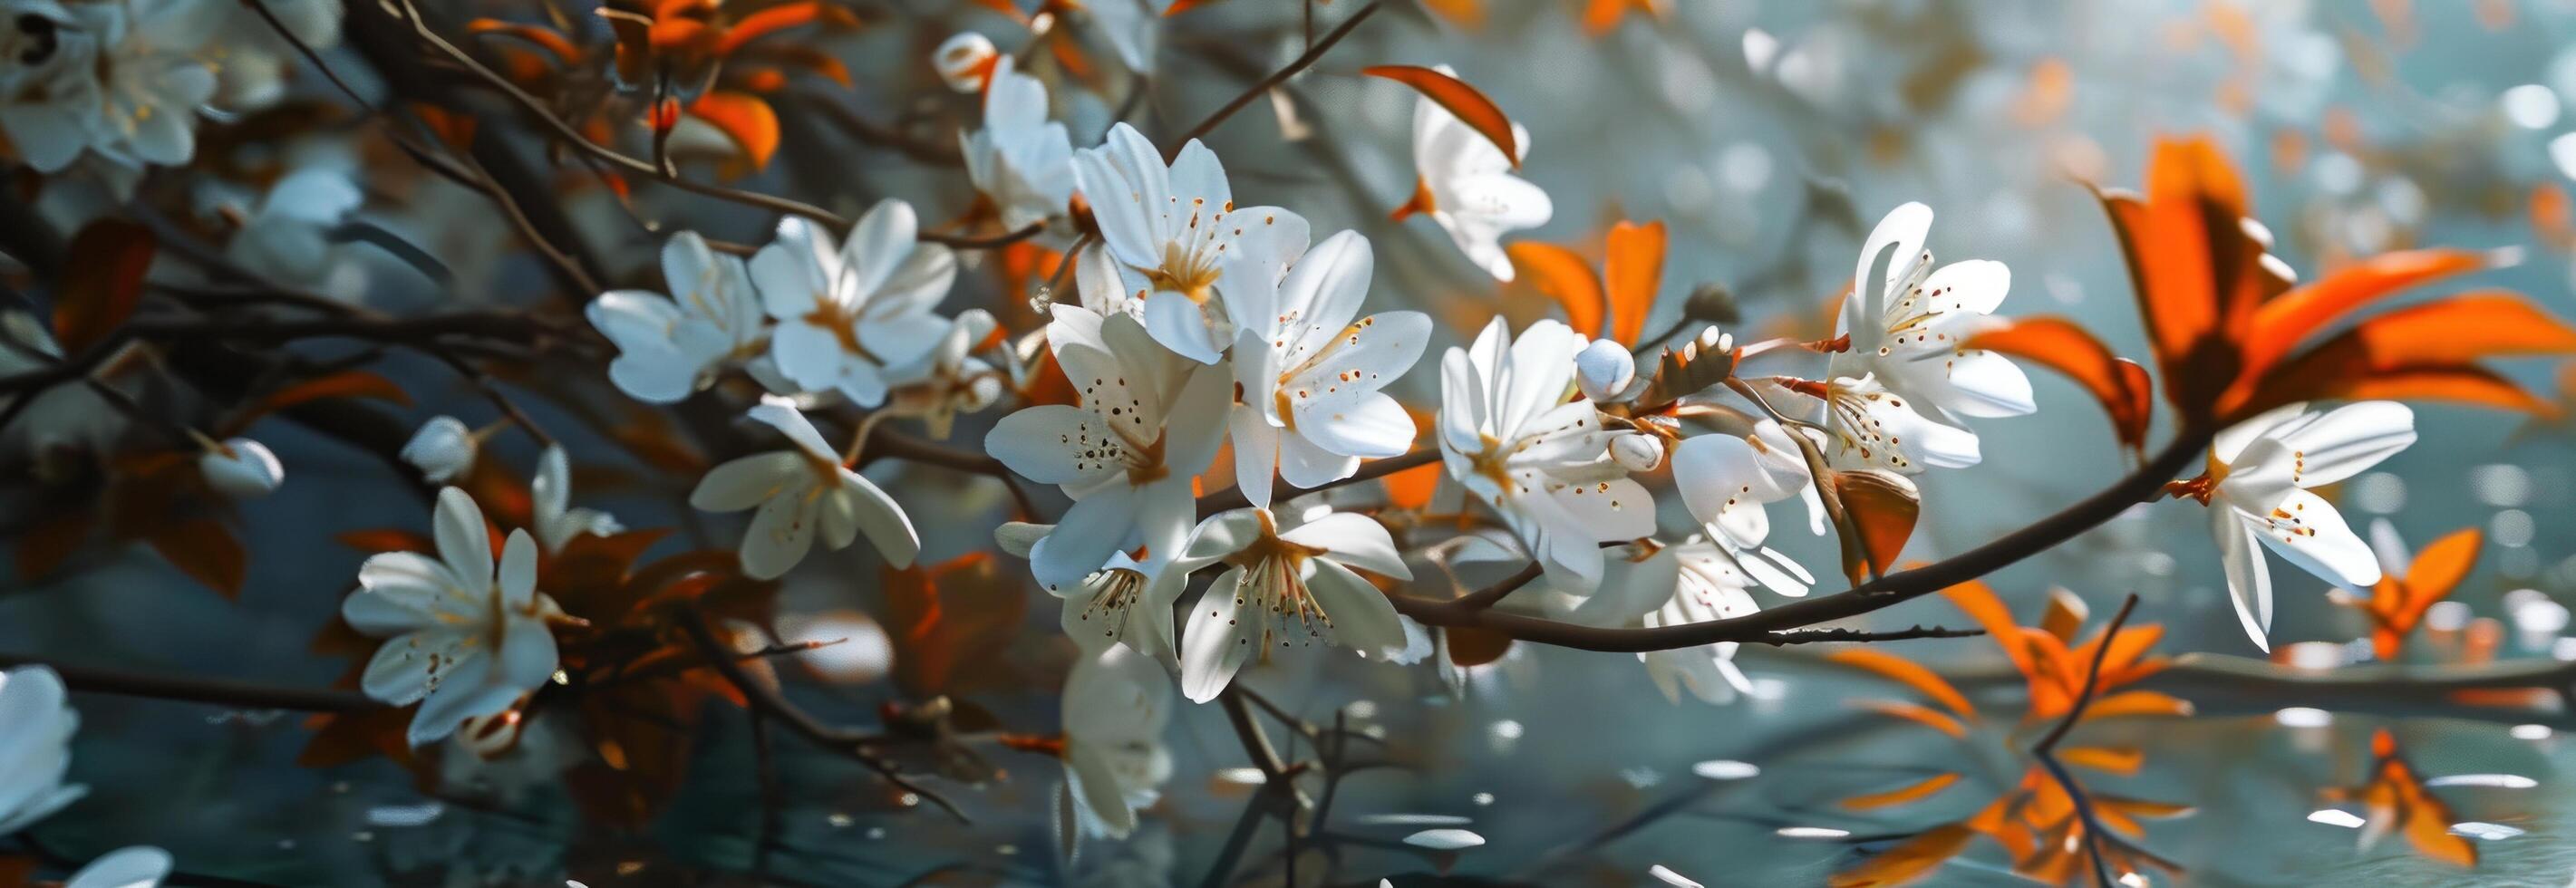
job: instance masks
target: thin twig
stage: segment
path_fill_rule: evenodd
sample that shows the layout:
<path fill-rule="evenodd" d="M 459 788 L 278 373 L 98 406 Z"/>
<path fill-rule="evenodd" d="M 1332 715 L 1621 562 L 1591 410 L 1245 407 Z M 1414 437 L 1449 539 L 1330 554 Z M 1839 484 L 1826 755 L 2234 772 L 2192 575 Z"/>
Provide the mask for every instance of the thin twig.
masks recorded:
<path fill-rule="evenodd" d="M 1300 55 L 1281 68 L 1258 81 L 1245 91 L 1170 142 L 1165 150 L 1166 162 L 1178 156 L 1179 150 L 1191 141 L 1208 134 L 1234 114 L 1270 90 L 1317 63 L 1330 49 L 1378 11 L 1381 2 L 1373 0 L 1354 12 L 1338 26 L 1313 43 Z"/>

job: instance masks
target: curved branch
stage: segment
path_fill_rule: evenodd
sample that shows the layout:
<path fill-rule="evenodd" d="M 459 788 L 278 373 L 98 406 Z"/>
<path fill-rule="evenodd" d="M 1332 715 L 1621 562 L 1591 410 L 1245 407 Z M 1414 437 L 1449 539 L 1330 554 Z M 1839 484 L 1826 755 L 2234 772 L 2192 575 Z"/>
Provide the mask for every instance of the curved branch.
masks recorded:
<path fill-rule="evenodd" d="M 1640 652 L 1691 647 L 1718 642 L 1768 642 L 1775 633 L 1863 615 L 1985 575 L 2060 544 L 2159 494 L 2164 484 L 2201 455 L 2210 433 L 2194 431 L 2180 434 L 2142 468 L 2092 496 L 2010 534 L 1949 559 L 1890 574 L 1840 593 L 1811 598 L 1743 617 L 1651 628 L 1607 628 L 1587 626 L 1413 596 L 1394 596 L 1398 610 L 1428 625 L 1485 628 L 1524 641 L 1605 652 Z"/>
<path fill-rule="evenodd" d="M 1399 456 L 1365 462 L 1355 474 L 1347 478 L 1304 489 L 1293 488 L 1283 480 L 1274 480 L 1274 488 L 1287 486 L 1301 494 L 1319 492 L 1383 477 L 1387 475 L 1438 462 L 1442 453 L 1435 447 L 1411 452 Z M 1238 485 L 1200 496 L 1196 502 L 1198 515 L 1204 516 L 1224 511 L 1249 507 L 1249 502 Z"/>
<path fill-rule="evenodd" d="M 1167 162 L 1178 155 L 1179 150 L 1192 140 L 1207 134 L 1234 114 L 1275 87 L 1315 64 L 1333 47 L 1379 10 L 1381 4 L 1373 0 L 1353 13 L 1338 26 L 1315 42 L 1303 53 L 1283 67 L 1258 81 L 1242 93 L 1191 128 L 1169 142 L 1165 152 Z"/>

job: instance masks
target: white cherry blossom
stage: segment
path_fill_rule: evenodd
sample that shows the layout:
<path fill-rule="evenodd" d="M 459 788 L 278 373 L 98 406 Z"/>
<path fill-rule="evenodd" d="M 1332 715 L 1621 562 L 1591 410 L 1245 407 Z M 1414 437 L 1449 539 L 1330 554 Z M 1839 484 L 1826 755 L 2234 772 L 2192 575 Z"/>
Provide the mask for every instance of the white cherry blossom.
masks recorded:
<path fill-rule="evenodd" d="M 953 35 L 944 41 L 934 50 L 932 58 L 933 67 L 945 83 L 956 92 L 973 93 L 984 88 L 995 67 L 1002 58 L 989 38 L 979 33 L 968 31 Z"/>
<path fill-rule="evenodd" d="M 1923 249 L 1933 213 L 1925 204 L 1907 203 L 1890 212 L 1873 230 L 1854 269 L 1855 293 L 1843 301 L 1837 333 L 1849 337 L 1848 349 L 1834 356 L 1831 374 L 1836 377 L 1873 377 L 1889 391 L 1912 400 L 1916 409 L 1936 418 L 2017 416 L 2035 412 L 2030 383 L 2022 369 L 1999 353 L 1962 347 L 1966 340 L 2003 323 L 1992 315 L 2010 289 L 2010 270 L 2001 262 L 1971 259 L 1934 268 L 1933 254 Z M 1863 286 L 1880 254 L 1894 250 L 1878 287 Z"/>
<path fill-rule="evenodd" d="M 759 355 L 767 342 L 767 313 L 743 258 L 716 253 L 698 233 L 684 231 L 672 237 L 661 249 L 661 267 L 670 296 L 647 290 L 626 289 L 604 292 L 584 309 L 589 321 L 619 347 L 619 355 L 609 366 L 610 379 L 628 395 L 651 403 L 675 403 L 708 384 L 724 365 Z"/>
<path fill-rule="evenodd" d="M 2351 530 L 2335 507 L 2309 489 L 2349 479 L 2416 441 L 2412 410 L 2392 401 L 2366 401 L 2319 413 L 2302 404 L 2290 404 L 2252 417 L 2218 434 L 2209 449 L 2206 474 L 2171 488 L 2206 504 L 2232 599 L 2245 631 L 2257 646 L 2268 650 L 2268 630 L 2273 612 L 2271 582 L 2259 548 L 2265 548 L 2318 577 L 2347 588 L 2367 588 L 2382 579 L 2382 570 L 2369 544 Z"/>
<path fill-rule="evenodd" d="M 243 268 L 253 268 L 276 280 L 322 286 L 331 283 L 338 246 L 332 239 L 334 230 L 365 201 L 347 168 L 318 165 L 296 170 L 275 183 L 262 195 L 246 222 L 225 246 L 226 255 Z"/>
<path fill-rule="evenodd" d="M 1245 310 L 1232 358 L 1239 400 L 1230 419 L 1238 484 L 1254 507 L 1269 506 L 1273 471 L 1294 487 L 1311 488 L 1353 475 L 1364 458 L 1387 458 L 1406 453 L 1416 436 L 1415 423 L 1400 403 L 1380 390 L 1414 366 L 1432 333 L 1432 321 L 1419 311 L 1392 311 L 1357 319 L 1374 263 L 1368 241 L 1352 231 L 1335 234 L 1297 260 L 1275 291 L 1252 282 L 1233 303 Z"/>
<path fill-rule="evenodd" d="M 1007 388 L 1003 372 L 974 356 L 976 350 L 986 347 L 998 331 L 998 322 L 984 309 L 971 309 L 959 314 L 933 350 L 913 363 L 889 372 L 890 393 L 885 409 L 888 414 L 922 418 L 933 439 L 947 439 L 957 414 L 979 411 L 998 401 Z"/>
<path fill-rule="evenodd" d="M 1286 266 L 1309 245 L 1307 220 L 1277 206 L 1236 208 L 1225 173 L 1214 153 L 1193 139 L 1167 167 L 1158 150 L 1130 125 L 1113 125 L 1103 146 L 1076 152 L 1075 177 L 1125 281 L 1121 288 L 1143 302 L 1142 314 L 1154 341 L 1201 363 L 1213 364 L 1234 340 L 1238 319 L 1260 316 L 1232 304 L 1247 286 L 1275 287 Z"/>
<path fill-rule="evenodd" d="M 223 54 L 223 47 L 208 45 L 220 27 L 225 4 L 183 0 L 129 0 L 130 20 L 109 47 L 110 59 L 104 74 L 105 100 L 92 146 L 93 151 L 129 166 L 186 164 L 194 155 L 194 132 L 201 110 L 216 96 L 219 85 L 215 60 Z"/>
<path fill-rule="evenodd" d="M 1694 537 L 1682 543 L 1659 546 L 1640 559 L 1615 566 L 1597 593 L 1574 609 L 1571 619 L 1597 626 L 1657 628 L 1748 616 L 1759 608 L 1747 589 L 1752 582 L 1730 551 L 1706 538 Z M 1739 693 L 1751 693 L 1752 685 L 1732 661 L 1739 643 L 1723 642 L 1639 654 L 1651 679 L 1669 700 L 1678 702 L 1683 692 L 1712 705 L 1729 702 Z"/>
<path fill-rule="evenodd" d="M 1081 831 L 1090 837 L 1125 838 L 1137 824 L 1136 811 L 1154 804 L 1173 771 L 1171 756 L 1161 738 L 1171 718 L 1172 681 L 1164 667 L 1151 657 L 1123 646 L 1086 650 L 1069 673 L 1063 693 L 1065 791 L 1076 804 L 1074 808 Z"/>
<path fill-rule="evenodd" d="M 257 498 L 274 491 L 283 481 L 282 465 L 270 449 L 254 439 L 236 437 L 214 444 L 201 454 L 199 463 L 202 475 L 211 489 L 235 499 Z"/>
<path fill-rule="evenodd" d="M 415 552 L 386 552 L 369 557 L 359 570 L 359 588 L 344 600 L 340 613 L 349 626 L 363 634 L 388 639 L 365 667 L 361 687 L 371 697 L 398 706 L 420 703 L 407 734 L 415 747 L 446 738 L 468 719 L 501 712 L 547 681 L 557 669 L 558 651 L 549 623 L 565 619 L 557 603 L 536 588 L 538 544 L 525 530 L 512 531 L 496 564 L 482 510 L 465 492 L 453 487 L 440 490 L 432 524 L 437 557 Z"/>
<path fill-rule="evenodd" d="M 99 75 L 110 47 L 120 44 L 130 16 L 123 3 L 64 3 L 59 0 L 5 0 L 0 7 L 0 59 L 0 125 L 17 155 L 39 172 L 58 172 L 78 159 L 105 125 L 106 87 Z"/>
<path fill-rule="evenodd" d="M 1830 523 L 1802 453 L 1788 431 L 1772 419 L 1759 421 L 1750 435 L 1706 434 L 1685 439 L 1673 451 L 1672 468 L 1675 485 L 1689 511 L 1703 526 L 1712 543 L 1738 562 L 1737 567 L 1765 588 L 1787 596 L 1805 596 L 1814 582 L 1813 575 L 1786 555 L 1764 545 L 1771 532 L 1767 504 L 1801 498 L 1807 505 L 1809 532 L 1822 535 Z"/>
<path fill-rule="evenodd" d="M 1606 451 L 1616 433 L 1603 429 L 1593 402 L 1569 399 L 1577 355 L 1585 346 L 1585 337 L 1553 319 L 1538 321 L 1513 340 L 1497 317 L 1468 349 L 1450 348 L 1443 361 L 1440 431 L 1445 465 L 1466 490 L 1498 512 L 1557 589 L 1589 592 L 1602 577 L 1603 559 L 1598 543 L 1647 537 L 1655 531 L 1653 498 Z"/>
<path fill-rule="evenodd" d="M 1931 468 L 1962 468 L 1981 462 L 1980 442 L 1974 433 L 1935 418 L 1912 406 L 1912 398 L 1890 391 L 1874 374 L 1857 377 L 1838 377 L 1822 385 L 1831 460 L 1838 467 L 1885 469 L 1907 475 L 1919 474 Z"/>
<path fill-rule="evenodd" d="M 399 458 L 421 471 L 424 479 L 431 483 L 447 483 L 471 470 L 477 458 L 482 433 L 470 429 L 461 421 L 451 416 L 440 415 L 425 422 L 399 452 Z"/>
<path fill-rule="evenodd" d="M 1552 202 L 1544 190 L 1514 174 L 1515 161 L 1526 157 L 1531 141 L 1527 128 L 1513 122 L 1514 143 L 1521 157 L 1507 157 L 1492 141 L 1429 97 L 1418 97 L 1413 126 L 1413 148 L 1417 181 L 1412 199 L 1393 213 L 1396 220 L 1420 212 L 1439 225 L 1468 259 L 1500 281 L 1514 280 L 1514 268 L 1499 242 L 1505 233 L 1545 225 L 1552 216 Z M 1435 69 L 1455 75 L 1447 65 Z"/>
<path fill-rule="evenodd" d="M 585 534 L 607 536 L 622 532 L 624 528 L 613 516 L 599 510 L 569 506 L 570 476 L 568 456 L 560 446 L 550 445 L 540 455 L 537 471 L 531 481 L 531 510 L 533 530 L 547 553 L 558 553 L 574 537 Z"/>
<path fill-rule="evenodd" d="M 1149 592 L 1167 592 L 1177 598 L 1178 588 L 1156 589 L 1150 580 L 1170 558 L 1143 563 L 1120 551 L 1098 570 L 1072 584 L 1050 584 L 1044 588 L 1061 601 L 1061 628 L 1079 649 L 1090 655 L 1102 648 L 1123 645 L 1161 660 L 1172 657 L 1171 598 L 1163 599 L 1158 606 L 1149 606 Z M 1027 559 L 1037 542 L 1053 531 L 1055 526 L 1010 521 L 995 530 L 997 543 L 1008 554 Z"/>
<path fill-rule="evenodd" d="M 169 876 L 175 861 L 166 850 L 151 846 L 129 846 L 96 858 L 84 866 L 63 883 L 62 888 L 154 888 Z"/>
<path fill-rule="evenodd" d="M 1155 558 L 1174 553 L 1189 534 L 1195 507 L 1191 479 L 1211 463 L 1223 435 L 1231 370 L 1223 367 L 1203 368 L 1156 345 L 1133 315 L 1113 314 L 1104 319 L 1078 306 L 1056 305 L 1048 331 L 1050 348 L 1080 396 L 1081 406 L 1041 405 L 1020 410 L 1001 420 L 985 439 L 985 450 L 1026 479 L 1056 485 L 1076 501 L 1057 526 L 1030 551 L 1031 569 L 1040 583 L 1054 587 L 1076 583 L 1107 563 L 1113 554 L 1144 545 Z"/>
<path fill-rule="evenodd" d="M 1016 70 L 1010 56 L 997 58 L 983 97 L 984 128 L 960 136 L 968 177 L 995 208 L 1003 227 L 1014 230 L 1066 213 L 1074 186 L 1071 144 L 1063 123 L 1048 120 L 1048 93 L 1042 80 Z"/>
<path fill-rule="evenodd" d="M 755 579 L 775 579 L 794 567 L 811 549 L 818 531 L 827 550 L 846 548 L 863 532 L 888 563 L 907 568 L 921 550 L 918 534 L 901 507 L 872 481 L 847 467 L 790 399 L 767 395 L 749 411 L 750 418 L 779 430 L 792 445 L 790 449 L 745 456 L 714 467 L 699 483 L 689 498 L 694 509 L 724 513 L 757 508 L 739 549 L 744 572 Z"/>
<path fill-rule="evenodd" d="M 879 202 L 858 220 L 847 240 L 836 249 L 818 223 L 794 216 L 780 222 L 774 242 L 762 248 L 750 261 L 750 273 L 770 316 L 779 322 L 772 333 L 770 354 L 780 372 L 808 391 L 837 391 L 863 407 L 875 407 L 886 397 L 885 369 L 906 364 L 931 349 L 949 324 L 931 311 L 949 290 L 958 270 L 954 254 L 943 245 L 917 242 L 918 222 L 911 205 L 892 199 Z"/>
<path fill-rule="evenodd" d="M 48 667 L 39 665 L 0 670 L 0 765 L 0 816 L 0 834 L 8 836 L 86 796 L 86 785 L 64 783 L 70 760 L 70 742 L 79 725 L 79 715 L 68 705 L 66 689 L 59 675 Z"/>
<path fill-rule="evenodd" d="M 1179 650 L 1183 693 L 1191 700 L 1202 703 L 1219 695 L 1248 660 L 1291 646 L 1340 645 L 1380 659 L 1396 655 L 1409 646 L 1402 622 L 1389 599 L 1353 569 L 1401 580 L 1412 578 L 1386 529 L 1374 519 L 1354 513 L 1329 513 L 1283 530 L 1269 509 L 1248 508 L 1219 513 L 1198 524 L 1182 554 L 1155 575 L 1148 603 L 1176 600 L 1190 572 L 1222 562 L 1227 568 L 1192 607 Z"/>

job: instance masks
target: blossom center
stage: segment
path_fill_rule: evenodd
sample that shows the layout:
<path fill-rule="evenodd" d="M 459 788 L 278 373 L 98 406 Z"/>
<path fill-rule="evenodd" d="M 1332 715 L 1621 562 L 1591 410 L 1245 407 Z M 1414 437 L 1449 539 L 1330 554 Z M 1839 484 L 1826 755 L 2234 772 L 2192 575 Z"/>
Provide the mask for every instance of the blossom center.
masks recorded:
<path fill-rule="evenodd" d="M 1216 260 L 1223 250 L 1223 244 L 1214 251 L 1197 250 L 1180 240 L 1166 242 L 1162 264 L 1146 273 L 1154 290 L 1179 292 L 1198 304 L 1205 305 L 1213 294 L 1213 287 L 1222 273 Z"/>
<path fill-rule="evenodd" d="M 823 294 L 816 294 L 814 308 L 800 319 L 806 323 L 832 333 L 844 352 L 873 362 L 879 359 L 861 345 L 856 334 L 858 316 L 855 310 Z"/>
<path fill-rule="evenodd" d="M 1099 572 L 1086 582 L 1091 596 L 1077 617 L 1088 625 L 1096 614 L 1102 619 L 1099 625 L 1105 638 L 1115 640 L 1125 635 L 1127 623 L 1134 605 L 1140 600 L 1147 584 L 1147 577 L 1139 571 L 1123 568 L 1108 568 Z"/>

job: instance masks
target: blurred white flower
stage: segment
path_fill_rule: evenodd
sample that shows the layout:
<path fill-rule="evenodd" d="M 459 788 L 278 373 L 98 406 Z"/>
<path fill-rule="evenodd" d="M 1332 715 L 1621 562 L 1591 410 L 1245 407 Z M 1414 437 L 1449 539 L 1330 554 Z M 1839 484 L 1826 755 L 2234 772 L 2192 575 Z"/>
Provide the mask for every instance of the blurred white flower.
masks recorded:
<path fill-rule="evenodd" d="M 622 532 L 625 528 L 611 515 L 594 509 L 569 507 L 570 474 L 567 454 L 559 445 L 550 445 L 541 453 L 537 471 L 531 480 L 532 524 L 538 539 L 548 553 L 560 552 L 573 537 L 584 534 L 607 536 Z"/>
<path fill-rule="evenodd" d="M 441 489 L 432 522 L 437 558 L 414 552 L 386 552 L 369 557 L 359 569 L 359 588 L 344 600 L 340 613 L 349 626 L 367 636 L 389 639 L 370 660 L 362 676 L 362 689 L 371 697 L 398 706 L 420 703 L 408 732 L 409 743 L 418 747 L 448 737 L 470 718 L 501 712 L 547 681 L 558 668 L 558 650 L 549 624 L 565 618 L 557 603 L 536 589 L 537 543 L 524 529 L 511 532 L 496 566 L 490 534 L 479 506 L 462 489 Z"/>
<path fill-rule="evenodd" d="M 99 154 L 132 166 L 184 164 L 193 157 L 198 112 L 215 97 L 218 83 L 215 59 L 222 47 L 208 48 L 228 5 L 197 0 L 126 0 L 131 14 L 120 34 L 109 43 L 109 61 L 104 67 L 105 100 L 99 129 L 91 146 Z"/>
<path fill-rule="evenodd" d="M 0 761 L 9 765 L 0 769 L 0 836 L 14 833 L 87 795 L 86 786 L 64 783 L 70 759 L 70 741 L 80 722 L 77 713 L 68 706 L 64 682 L 50 667 L 36 665 L 0 671 Z"/>
<path fill-rule="evenodd" d="M 957 413 L 979 411 L 999 400 L 1008 387 L 1001 372 L 973 354 L 991 344 L 1000 326 L 990 313 L 980 308 L 967 310 L 956 317 L 933 350 L 912 363 L 888 372 L 890 390 L 885 413 L 921 418 L 934 439 L 947 439 Z"/>
<path fill-rule="evenodd" d="M 1014 230 L 1066 213 L 1074 186 L 1071 145 L 1063 123 L 1048 120 L 1048 94 L 1043 81 L 1015 70 L 1009 56 L 996 59 L 983 98 L 984 128 L 960 136 L 969 179 L 993 205 L 1004 227 Z"/>
<path fill-rule="evenodd" d="M 1577 593 L 1589 592 L 1601 579 L 1604 560 L 1597 543 L 1647 537 L 1655 531 L 1652 495 L 1606 452 L 1615 433 L 1602 429 L 1595 404 L 1586 400 L 1566 401 L 1585 338 L 1558 321 L 1540 320 L 1512 341 L 1501 318 L 1495 318 L 1468 349 L 1451 348 L 1444 357 L 1440 422 L 1444 460 L 1452 477 L 1498 512 L 1556 588 Z"/>
<path fill-rule="evenodd" d="M 1642 559 L 1615 566 L 1599 591 L 1576 607 L 1569 618 L 1588 626 L 1655 628 L 1742 617 L 1759 609 L 1747 590 L 1750 580 L 1727 549 L 1696 535 L 1683 543 L 1657 547 Z M 1649 676 L 1668 699 L 1677 702 L 1684 691 L 1705 702 L 1719 704 L 1731 701 L 1737 693 L 1752 693 L 1752 684 L 1731 660 L 1740 645 L 1725 642 L 1639 654 Z"/>
<path fill-rule="evenodd" d="M 1293 487 L 1310 488 L 1354 475 L 1362 459 L 1399 456 L 1409 450 L 1416 435 L 1415 423 L 1399 402 L 1381 390 L 1415 365 L 1433 330 L 1429 316 L 1415 311 L 1386 312 L 1354 320 L 1369 286 L 1374 262 L 1368 241 L 1353 231 L 1335 234 L 1297 260 L 1284 280 L 1274 288 L 1252 280 L 1239 285 L 1233 304 L 1243 311 L 1233 357 L 1238 402 L 1230 414 L 1237 484 L 1254 507 L 1269 507 L 1274 470 Z"/>
<path fill-rule="evenodd" d="M 2016 416 L 2035 412 L 2030 383 L 2023 370 L 1999 353 L 1962 348 L 1965 340 L 2002 324 L 1992 314 L 2010 289 L 2009 268 L 1993 260 L 1969 260 L 1933 268 L 1933 254 L 1923 249 L 1933 212 L 1921 203 L 1907 203 L 1890 212 L 1874 229 L 1859 258 L 1854 281 L 1866 281 L 1881 252 L 1894 248 L 1880 287 L 1862 287 L 1842 304 L 1837 334 L 1849 337 L 1849 348 L 1833 356 L 1831 374 L 1835 377 L 1874 377 L 1890 392 L 1914 400 L 1916 409 L 1936 418 Z"/>
<path fill-rule="evenodd" d="M 261 497 L 275 490 L 283 479 L 282 464 L 267 447 L 256 440 L 236 436 L 205 449 L 199 459 L 200 470 L 209 487 L 228 497 L 242 499 Z"/>
<path fill-rule="evenodd" d="M 275 182 L 225 247 L 227 257 L 240 267 L 256 269 L 274 280 L 310 285 L 321 284 L 329 279 L 334 265 L 331 232 L 343 222 L 347 214 L 362 205 L 364 197 L 345 169 L 307 166 Z"/>
<path fill-rule="evenodd" d="M 150 846 L 130 846 L 99 857 L 83 867 L 63 883 L 63 888 L 153 888 L 169 876 L 174 864 L 171 854 L 161 848 Z"/>
<path fill-rule="evenodd" d="M 1051 533 L 1035 543 L 1029 555 L 1033 574 L 1042 585 L 1059 586 L 1075 583 L 1102 567 L 1113 554 L 1141 545 L 1156 553 L 1175 552 L 1187 537 L 1194 517 L 1193 477 L 1211 463 L 1223 436 L 1231 371 L 1225 367 L 1202 368 L 1156 345 L 1133 315 L 1115 314 L 1105 319 L 1077 306 L 1057 305 L 1047 330 L 1049 346 L 1080 396 L 1081 406 L 1038 405 L 1004 417 L 985 438 L 985 450 L 1018 474 L 1036 482 L 1059 485 L 1075 502 Z"/>
<path fill-rule="evenodd" d="M 991 40 L 978 32 L 957 33 L 941 43 L 933 52 L 932 61 L 934 69 L 950 88 L 961 93 L 972 93 L 985 88 L 988 79 L 1002 58 Z"/>
<path fill-rule="evenodd" d="M 793 217 L 781 221 L 775 241 L 761 249 L 750 262 L 750 273 L 770 315 L 778 321 L 771 340 L 771 355 L 781 373 L 808 391 L 836 390 L 863 407 L 877 407 L 886 395 L 885 369 L 912 361 L 935 346 L 948 323 L 930 311 L 948 292 L 958 270 L 954 254 L 943 245 L 917 243 L 917 219 L 910 204 L 891 199 L 880 202 L 860 218 L 845 243 L 835 250 L 824 230 L 811 220 Z"/>
<path fill-rule="evenodd" d="M 589 321 L 619 347 L 619 355 L 609 366 L 611 380 L 629 396 L 652 403 L 675 403 L 709 383 L 724 364 L 757 356 L 766 344 L 766 312 L 760 295 L 754 291 L 748 267 L 740 257 L 716 253 L 698 233 L 683 231 L 664 243 L 660 263 L 671 297 L 645 290 L 614 290 L 602 294 L 584 309 Z"/>
<path fill-rule="evenodd" d="M 2173 484 L 2173 492 L 2194 497 L 2207 506 L 2232 600 L 2245 630 L 2256 646 L 2268 650 L 2268 629 L 2272 614 L 2271 584 L 2256 542 L 2314 575 L 2347 588 L 2368 588 L 2383 577 L 2376 555 L 2330 503 L 2308 489 L 2348 479 L 2416 441 L 2412 411 L 2401 403 L 2368 400 L 2318 414 L 2301 402 L 2266 411 L 2218 434 L 2210 446 L 2207 471 L 2201 478 Z"/>
<path fill-rule="evenodd" d="M 738 458 L 713 468 L 691 493 L 690 505 L 704 511 L 729 512 L 757 508 L 740 548 L 744 573 L 759 580 L 779 577 L 796 565 L 811 548 L 818 524 L 826 549 L 846 548 L 863 531 L 887 562 L 897 567 L 909 567 L 920 550 L 919 536 L 901 507 L 870 480 L 843 465 L 812 424 L 786 399 L 767 395 L 749 411 L 750 418 L 773 427 L 788 438 L 793 448 Z"/>
<path fill-rule="evenodd" d="M 421 471 L 424 479 L 431 483 L 447 483 L 470 471 L 476 460 L 481 436 L 454 417 L 442 415 L 425 422 L 399 452 L 399 457 Z"/>
<path fill-rule="evenodd" d="M 1161 737 L 1170 720 L 1171 678 L 1159 662 L 1130 648 L 1111 646 L 1078 657 L 1066 680 L 1062 704 L 1064 735 L 1065 791 L 1073 801 L 1081 832 L 1092 837 L 1124 838 L 1137 826 L 1136 810 L 1153 805 L 1174 767 Z"/>
<path fill-rule="evenodd" d="M 1162 18 L 1174 0 L 1085 0 L 1080 7 L 1088 13 L 1091 22 L 1129 70 L 1141 74 L 1151 74 L 1155 67 Z"/>
<path fill-rule="evenodd" d="M 1513 173 L 1517 158 L 1507 157 L 1492 141 L 1429 97 L 1418 97 L 1413 127 L 1413 150 L 1418 182 L 1411 200 L 1393 213 L 1397 221 L 1417 212 L 1427 215 L 1445 231 L 1466 257 L 1500 281 L 1514 280 L 1514 268 L 1499 242 L 1504 233 L 1545 225 L 1552 216 L 1552 201 L 1544 191 Z M 1516 121 L 1512 126 L 1515 145 L 1522 158 L 1529 152 L 1530 134 Z M 1454 76 L 1452 68 L 1442 64 L 1435 69 Z"/>
<path fill-rule="evenodd" d="M 63 3 L 58 0 L 6 0 L 0 3 L 0 124 L 16 154 L 39 172 L 54 173 L 72 164 L 104 128 L 102 110 L 106 104 L 106 87 L 100 76 L 108 47 L 121 43 L 129 15 L 123 3 Z"/>
<path fill-rule="evenodd" d="M 1141 295 L 1146 326 L 1155 341 L 1200 363 L 1213 364 L 1233 341 L 1237 322 L 1260 317 L 1232 304 L 1249 285 L 1274 289 L 1287 266 L 1310 242 L 1306 219 L 1278 207 L 1235 208 L 1224 170 L 1214 153 L 1193 139 L 1168 167 L 1157 149 L 1132 127 L 1122 122 L 1111 128 L 1104 145 L 1076 152 L 1076 180 L 1126 281 L 1121 290 Z"/>
<path fill-rule="evenodd" d="M 1282 531 L 1269 509 L 1249 508 L 1218 513 L 1197 525 L 1181 555 L 1157 573 L 1146 599 L 1151 614 L 1177 599 L 1191 571 L 1221 562 L 1229 566 L 1192 608 L 1179 648 L 1183 694 L 1197 703 L 1215 698 L 1256 651 L 1265 653 L 1294 645 L 1337 644 L 1380 659 L 1402 651 L 1409 644 L 1399 616 L 1388 598 L 1353 568 L 1400 580 L 1412 578 L 1386 529 L 1372 518 L 1354 513 L 1331 513 Z"/>

